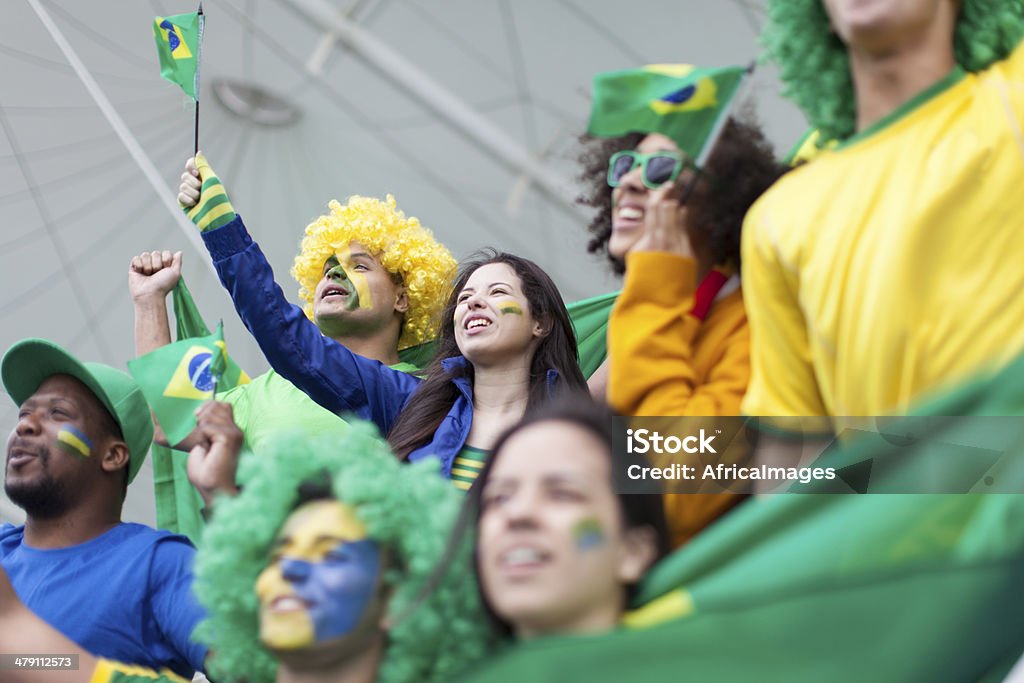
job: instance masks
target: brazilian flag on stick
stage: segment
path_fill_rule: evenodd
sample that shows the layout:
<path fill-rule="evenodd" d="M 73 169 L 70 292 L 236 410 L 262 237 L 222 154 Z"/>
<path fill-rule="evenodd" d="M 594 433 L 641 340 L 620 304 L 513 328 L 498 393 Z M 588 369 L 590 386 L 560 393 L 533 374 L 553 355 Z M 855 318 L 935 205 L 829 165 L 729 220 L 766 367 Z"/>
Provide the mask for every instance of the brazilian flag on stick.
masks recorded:
<path fill-rule="evenodd" d="M 606 137 L 620 136 L 631 132 L 660 133 L 674 140 L 691 159 L 698 159 L 720 116 L 728 107 L 746 71 L 743 67 L 699 68 L 685 64 L 657 64 L 634 69 L 598 74 L 594 80 L 593 100 L 588 132 L 592 135 Z"/>
<path fill-rule="evenodd" d="M 221 323 L 213 335 L 186 339 L 160 348 L 144 356 L 129 361 L 128 366 L 147 399 L 161 426 L 169 443 L 173 444 L 182 441 L 195 427 L 194 411 L 201 403 L 214 397 L 215 390 L 247 382 L 248 378 L 235 364 L 227 359 Z"/>
<path fill-rule="evenodd" d="M 157 526 L 189 537 L 194 543 L 198 543 L 203 523 L 201 512 L 204 506 L 200 495 L 188 481 L 185 454 L 155 443 L 151 449 L 153 463 Z M 151 404 L 165 433 L 175 416 L 183 421 L 184 436 L 195 427 L 194 410 L 204 399 L 177 399 L 163 396 L 162 392 L 168 384 L 169 373 L 177 369 L 176 360 L 172 353 L 162 364 L 144 363 L 144 370 L 151 379 L 158 395 L 158 401 Z M 172 293 L 177 331 L 177 344 L 164 347 L 142 358 L 128 362 L 134 375 L 133 365 L 171 347 L 183 348 L 212 338 L 213 346 L 223 349 L 216 344 L 218 335 L 211 335 L 182 276 Z M 248 376 L 225 354 L 213 354 L 209 345 L 203 345 L 204 353 L 210 351 L 210 372 L 214 372 L 213 362 L 219 358 L 224 364 L 217 388 L 218 393 L 249 381 Z M 205 386 L 212 380 L 212 373 L 209 377 L 199 376 L 199 383 Z M 168 403 L 173 408 L 172 416 L 165 413 Z M 177 443 L 169 435 L 169 443 Z M 177 362 L 181 360 L 180 351 Z"/>
<path fill-rule="evenodd" d="M 224 390 L 250 380 L 227 355 L 221 323 L 214 334 L 198 337 L 187 338 L 160 348 L 144 356 L 129 361 L 128 366 L 147 399 L 162 428 L 169 443 L 174 444 L 184 439 L 195 427 L 194 411 L 202 402 L 214 398 L 214 389 Z"/>
<path fill-rule="evenodd" d="M 194 100 L 199 100 L 199 74 L 200 54 L 204 22 L 203 14 L 200 12 L 166 17 L 155 17 L 153 31 L 161 66 L 161 77 L 180 86 L 185 93 Z"/>

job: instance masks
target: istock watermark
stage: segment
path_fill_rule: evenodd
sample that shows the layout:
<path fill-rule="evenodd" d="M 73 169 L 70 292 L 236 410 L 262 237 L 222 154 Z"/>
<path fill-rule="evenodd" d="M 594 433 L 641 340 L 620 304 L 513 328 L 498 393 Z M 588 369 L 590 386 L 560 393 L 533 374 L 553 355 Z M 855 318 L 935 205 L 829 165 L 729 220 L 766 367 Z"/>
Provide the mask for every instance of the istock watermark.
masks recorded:
<path fill-rule="evenodd" d="M 818 418 L 660 417 L 615 418 L 612 425 L 613 445 L 618 453 L 614 484 L 620 493 L 701 494 L 732 493 L 900 494 L 927 493 L 1024 493 L 1024 417 L 994 417 L 966 416 Z"/>
<path fill-rule="evenodd" d="M 664 436 L 658 432 L 645 429 L 626 429 L 628 453 L 646 454 L 650 452 L 661 454 L 676 454 L 680 452 L 691 453 L 717 453 L 712 443 L 716 435 L 707 435 L 704 429 L 700 429 L 699 434 L 680 437 L 674 434 Z"/>

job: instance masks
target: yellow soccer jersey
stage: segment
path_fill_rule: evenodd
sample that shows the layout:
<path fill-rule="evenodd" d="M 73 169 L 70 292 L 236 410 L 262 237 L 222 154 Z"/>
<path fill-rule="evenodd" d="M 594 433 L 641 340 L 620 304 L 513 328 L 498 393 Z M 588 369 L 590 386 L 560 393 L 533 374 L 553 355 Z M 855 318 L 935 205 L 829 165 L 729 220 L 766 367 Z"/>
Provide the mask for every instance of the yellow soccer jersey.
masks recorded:
<path fill-rule="evenodd" d="M 901 412 L 922 395 L 956 383 L 975 372 L 1001 366 L 1024 349 L 1024 49 L 1020 45 L 1011 56 L 977 75 L 956 71 L 871 128 L 784 177 L 753 206 L 745 220 L 742 249 L 744 289 L 752 337 L 752 378 L 743 406 L 744 414 L 773 416 L 870 415 Z"/>

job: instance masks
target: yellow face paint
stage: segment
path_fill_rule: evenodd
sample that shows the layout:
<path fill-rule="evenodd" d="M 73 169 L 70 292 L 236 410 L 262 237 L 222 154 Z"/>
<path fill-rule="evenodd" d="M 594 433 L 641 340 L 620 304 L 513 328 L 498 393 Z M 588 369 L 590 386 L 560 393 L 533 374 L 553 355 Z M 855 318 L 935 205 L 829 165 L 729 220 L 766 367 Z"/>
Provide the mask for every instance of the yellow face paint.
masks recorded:
<path fill-rule="evenodd" d="M 342 544 L 367 542 L 365 528 L 351 507 L 334 500 L 318 500 L 301 506 L 290 515 L 277 536 L 271 562 L 258 578 L 255 588 L 260 602 L 260 639 L 267 647 L 278 650 L 289 650 L 307 647 L 317 642 L 317 622 L 323 623 L 322 612 L 331 608 L 330 604 L 307 604 L 309 596 L 304 594 L 304 587 L 316 589 L 309 582 L 316 580 L 311 574 L 325 562 L 325 558 Z M 288 570 L 304 573 L 301 581 L 287 574 Z"/>
<path fill-rule="evenodd" d="M 519 315 L 523 315 L 522 308 L 518 304 L 513 302 L 503 304 L 499 307 L 499 311 L 503 314 L 507 315 L 510 314 Z"/>
<path fill-rule="evenodd" d="M 367 279 L 364 273 L 357 271 L 355 267 L 358 264 L 353 260 L 352 255 L 351 248 L 347 247 L 335 254 L 340 266 L 344 269 L 358 296 L 358 308 L 367 309 L 373 308 L 373 302 L 372 297 Z"/>
<path fill-rule="evenodd" d="M 86 457 L 91 456 L 92 442 L 84 432 L 72 425 L 67 425 L 59 430 L 56 437 L 57 445 L 67 451 L 78 456 Z"/>

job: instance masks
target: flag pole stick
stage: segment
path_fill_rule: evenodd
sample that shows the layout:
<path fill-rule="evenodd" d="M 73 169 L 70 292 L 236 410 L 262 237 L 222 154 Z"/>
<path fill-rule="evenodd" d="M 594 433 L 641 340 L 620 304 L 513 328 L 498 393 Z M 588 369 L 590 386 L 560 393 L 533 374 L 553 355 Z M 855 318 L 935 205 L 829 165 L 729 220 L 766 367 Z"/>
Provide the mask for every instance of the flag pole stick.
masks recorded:
<path fill-rule="evenodd" d="M 199 44 L 197 48 L 196 78 L 195 107 L 194 142 L 194 156 L 198 155 L 199 147 L 198 141 L 199 135 L 200 105 L 199 98 L 200 93 L 198 89 L 199 81 L 199 74 L 201 66 L 201 48 L 205 18 L 201 2 L 200 1 L 197 12 L 200 29 L 199 32 Z"/>
<path fill-rule="evenodd" d="M 211 401 L 215 401 L 218 388 L 219 381 L 222 373 L 214 372 L 213 370 L 218 364 L 213 362 L 213 358 L 211 355 L 211 372 L 213 381 Z M 223 320 L 221 319 L 218 324 L 218 334 L 223 341 Z M 219 354 L 223 353 L 220 347 L 216 347 L 215 353 Z"/>
<path fill-rule="evenodd" d="M 687 184 L 680 197 L 680 204 L 685 204 L 691 195 L 713 151 L 724 131 L 726 124 L 738 102 L 740 102 L 750 82 L 750 78 L 756 69 L 757 59 L 750 62 L 728 104 L 721 113 L 715 123 L 695 163 L 695 172 L 693 177 Z"/>
<path fill-rule="evenodd" d="M 112 104 L 68 41 L 39 0 L 27 0 L 110 126 L 170 214 L 172 218 L 201 257 L 200 261 L 216 276 L 216 270 L 198 231 L 177 204 L 171 189 Z"/>

